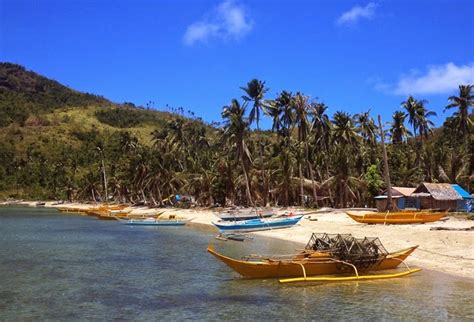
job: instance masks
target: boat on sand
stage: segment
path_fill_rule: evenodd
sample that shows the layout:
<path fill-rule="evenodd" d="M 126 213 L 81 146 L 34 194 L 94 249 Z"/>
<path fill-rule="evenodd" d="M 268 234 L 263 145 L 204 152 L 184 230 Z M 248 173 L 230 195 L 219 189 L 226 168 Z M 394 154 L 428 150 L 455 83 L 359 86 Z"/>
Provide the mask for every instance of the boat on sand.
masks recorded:
<path fill-rule="evenodd" d="M 330 275 L 339 274 L 354 276 L 354 269 L 357 276 L 362 272 L 391 270 L 397 268 L 418 246 L 411 247 L 394 252 L 388 253 L 377 238 L 370 238 L 358 239 L 348 235 L 313 234 L 304 251 L 295 254 L 279 256 L 259 256 L 253 255 L 238 259 L 231 258 L 217 252 L 212 245 L 208 245 L 208 252 L 245 278 L 306 278 L 323 275 Z"/>
<path fill-rule="evenodd" d="M 186 224 L 192 220 L 192 219 L 185 220 L 173 219 L 167 219 L 169 220 L 163 219 L 150 218 L 142 219 L 131 219 L 125 220 L 116 218 L 119 220 L 119 221 L 126 225 L 148 226 L 182 226 Z"/>
<path fill-rule="evenodd" d="M 221 231 L 257 231 L 274 229 L 281 228 L 287 228 L 293 226 L 299 222 L 303 216 L 299 215 L 300 216 L 292 216 L 281 218 L 261 218 L 248 220 L 229 222 L 224 222 L 212 223 Z"/>
<path fill-rule="evenodd" d="M 355 212 L 347 211 L 346 210 L 346 214 L 355 221 L 360 223 L 373 224 L 412 224 L 432 222 L 438 221 L 447 214 L 444 212 L 422 212 L 416 211 L 398 212 L 376 213 L 368 213 L 360 214 Z"/>
<path fill-rule="evenodd" d="M 262 218 L 267 218 L 271 217 L 275 215 L 275 211 L 264 211 L 257 209 L 249 209 L 247 210 L 232 210 L 225 212 L 219 214 L 218 217 L 223 221 L 238 221 L 255 219 Z"/>

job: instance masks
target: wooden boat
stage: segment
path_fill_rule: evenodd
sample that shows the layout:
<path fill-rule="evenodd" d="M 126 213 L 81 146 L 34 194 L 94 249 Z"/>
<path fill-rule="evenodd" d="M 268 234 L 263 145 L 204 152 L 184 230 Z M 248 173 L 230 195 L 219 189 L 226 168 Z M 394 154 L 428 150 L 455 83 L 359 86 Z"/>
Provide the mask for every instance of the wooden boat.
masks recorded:
<path fill-rule="evenodd" d="M 223 221 L 238 221 L 255 219 L 262 218 L 267 218 L 271 217 L 276 214 L 275 213 L 271 211 L 265 211 L 254 210 L 250 211 L 246 211 L 248 212 L 242 211 L 235 211 L 225 212 L 218 215 L 219 218 Z"/>
<path fill-rule="evenodd" d="M 308 256 L 304 253 L 296 255 L 286 259 L 269 257 L 258 260 L 241 260 L 230 258 L 215 251 L 212 245 L 208 245 L 207 251 L 245 278 L 270 278 L 299 277 L 303 277 L 303 267 L 307 276 L 340 274 L 340 268 L 341 263 L 334 259 L 329 254 L 319 253 L 315 253 Z M 370 271 L 377 271 L 393 269 L 397 268 L 418 246 L 416 246 L 391 253 L 382 261 L 377 265 L 371 268 Z"/>
<path fill-rule="evenodd" d="M 57 210 L 62 213 L 69 213 L 82 214 L 86 214 L 87 210 L 88 209 L 82 208 L 64 207 L 57 207 Z"/>
<path fill-rule="evenodd" d="M 192 220 L 193 219 L 183 220 L 174 219 L 170 220 L 162 220 L 154 218 L 149 218 L 145 219 L 128 219 L 130 220 L 117 219 L 121 222 L 126 225 L 147 226 L 182 226 L 186 224 Z"/>
<path fill-rule="evenodd" d="M 221 231 L 255 231 L 275 229 L 281 228 L 285 228 L 293 226 L 299 222 L 303 216 L 299 215 L 300 216 L 284 217 L 286 218 L 255 219 L 240 221 L 230 222 L 212 223 Z"/>
<path fill-rule="evenodd" d="M 404 212 L 370 213 L 366 213 L 362 215 L 354 212 L 346 211 L 346 214 L 355 221 L 360 223 L 373 224 L 411 224 L 433 222 L 437 221 L 444 217 L 447 214 L 444 212 Z"/>
<path fill-rule="evenodd" d="M 216 239 L 225 241 L 229 240 L 238 241 L 242 242 L 246 240 L 252 240 L 253 238 L 243 234 L 231 233 L 221 233 L 215 237 Z"/>
<path fill-rule="evenodd" d="M 392 253 L 388 253 L 377 238 L 356 239 L 349 235 L 324 235 L 313 234 L 305 250 L 297 254 L 280 256 L 248 256 L 241 260 L 232 258 L 216 252 L 212 245 L 208 246 L 207 251 L 245 278 L 305 278 L 313 276 L 352 273 L 354 268 L 357 273 L 362 272 L 390 270 L 398 267 L 419 246 L 415 246 Z M 325 241 L 329 241 L 327 251 L 320 247 Z M 329 244 L 335 240 L 343 241 L 338 244 Z M 361 253 L 359 245 L 367 245 Z M 347 247 L 346 251 L 338 252 L 341 247 Z"/>

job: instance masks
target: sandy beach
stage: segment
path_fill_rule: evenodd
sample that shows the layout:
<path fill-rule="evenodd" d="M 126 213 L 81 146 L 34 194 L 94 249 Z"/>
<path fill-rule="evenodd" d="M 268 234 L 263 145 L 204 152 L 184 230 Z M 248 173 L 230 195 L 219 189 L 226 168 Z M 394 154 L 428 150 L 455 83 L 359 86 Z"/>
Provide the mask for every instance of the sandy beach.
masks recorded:
<path fill-rule="evenodd" d="M 419 245 L 418 249 L 410 256 L 407 262 L 411 265 L 446 273 L 465 278 L 474 279 L 474 235 L 472 231 L 431 231 L 430 227 L 466 228 L 474 226 L 474 221 L 451 216 L 449 220 L 431 223 L 414 225 L 369 225 L 357 223 L 350 219 L 343 211 L 321 212 L 316 212 L 301 211 L 296 208 L 290 209 L 279 209 L 277 212 L 282 214 L 289 211 L 307 214 L 295 227 L 284 229 L 279 229 L 250 233 L 267 237 L 301 243 L 303 248 L 309 239 L 312 233 L 338 233 L 345 234 L 349 233 L 356 237 L 379 237 L 385 247 L 389 252 L 415 245 Z M 166 218 L 173 214 L 178 218 L 189 219 L 194 218 L 189 225 L 205 227 L 217 231 L 212 222 L 218 221 L 217 212 L 205 209 L 151 209 L 146 207 L 134 208 L 128 208 L 132 214 L 141 215 L 149 215 L 164 212 L 160 217 Z M 50 207 L 90 208 L 94 206 L 89 204 L 72 203 L 57 205 L 48 202 L 45 206 Z M 21 202 L 26 206 L 35 206 L 36 202 Z M 310 216 L 312 220 L 308 220 Z"/>

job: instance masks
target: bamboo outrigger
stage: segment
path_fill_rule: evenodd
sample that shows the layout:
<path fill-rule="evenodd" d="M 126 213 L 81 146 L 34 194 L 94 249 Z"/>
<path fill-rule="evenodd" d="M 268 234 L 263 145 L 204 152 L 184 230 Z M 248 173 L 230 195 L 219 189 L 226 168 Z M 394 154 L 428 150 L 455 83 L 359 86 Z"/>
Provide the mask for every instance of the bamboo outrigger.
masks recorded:
<path fill-rule="evenodd" d="M 444 217 L 447 213 L 443 212 L 400 212 L 374 213 L 358 214 L 354 212 L 347 211 L 346 213 L 349 217 L 355 221 L 360 223 L 373 224 L 411 224 L 433 222 L 437 221 Z"/>
<path fill-rule="evenodd" d="M 356 277 L 352 276 L 346 276 L 344 280 L 361 279 L 370 279 L 372 278 L 359 276 L 358 272 L 379 271 L 395 269 L 419 246 L 415 246 L 392 253 L 386 253 L 382 245 L 378 246 L 369 246 L 374 252 L 365 257 L 361 257 L 343 260 L 341 256 L 336 254 L 336 250 L 332 251 L 323 251 L 308 249 L 309 242 L 307 248 L 299 254 L 286 256 L 273 256 L 265 257 L 253 256 L 240 260 L 225 256 L 215 251 L 212 245 L 208 246 L 207 251 L 245 278 L 255 279 L 256 278 L 301 278 L 291 281 L 300 281 L 322 275 L 346 274 L 356 268 Z M 408 273 L 397 273 L 390 277 L 395 277 L 407 275 Z M 353 255 L 361 255 L 359 254 L 349 254 L 348 258 Z M 408 270 L 413 273 L 418 270 Z M 356 247 L 350 246 L 354 251 Z"/>

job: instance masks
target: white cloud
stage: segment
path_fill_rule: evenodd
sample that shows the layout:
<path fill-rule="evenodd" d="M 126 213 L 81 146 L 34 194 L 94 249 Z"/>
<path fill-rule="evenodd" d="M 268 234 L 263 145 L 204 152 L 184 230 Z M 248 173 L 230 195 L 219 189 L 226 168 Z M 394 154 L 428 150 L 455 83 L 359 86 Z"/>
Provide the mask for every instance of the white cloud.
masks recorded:
<path fill-rule="evenodd" d="M 474 63 L 458 66 L 451 62 L 444 65 L 432 66 L 428 67 L 426 74 L 421 75 L 415 71 L 414 71 L 408 75 L 402 76 L 395 86 L 385 85 L 391 93 L 399 95 L 432 94 L 445 94 L 457 89 L 460 84 L 474 84 Z"/>
<path fill-rule="evenodd" d="M 355 6 L 348 11 L 344 12 L 337 20 L 336 23 L 339 25 L 345 25 L 357 23 L 360 19 L 371 19 L 374 17 L 376 9 L 378 5 L 374 2 L 370 2 L 365 6 Z"/>
<path fill-rule="evenodd" d="M 206 17 L 190 25 L 187 29 L 183 37 L 183 43 L 189 46 L 199 42 L 205 42 L 213 38 L 228 39 L 236 39 L 244 36 L 252 29 L 253 23 L 248 16 L 244 8 L 231 0 L 226 0 L 213 9 Z"/>

